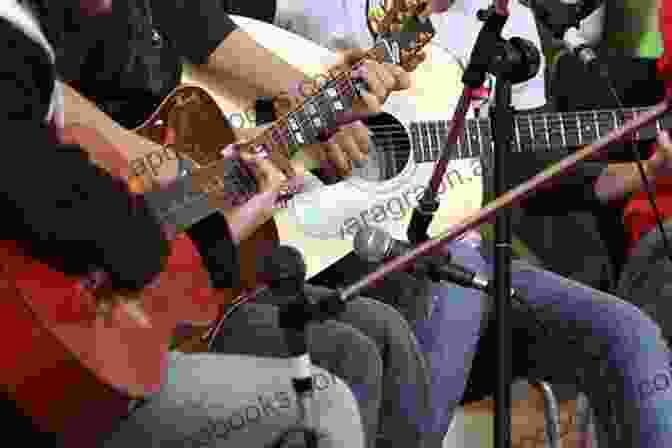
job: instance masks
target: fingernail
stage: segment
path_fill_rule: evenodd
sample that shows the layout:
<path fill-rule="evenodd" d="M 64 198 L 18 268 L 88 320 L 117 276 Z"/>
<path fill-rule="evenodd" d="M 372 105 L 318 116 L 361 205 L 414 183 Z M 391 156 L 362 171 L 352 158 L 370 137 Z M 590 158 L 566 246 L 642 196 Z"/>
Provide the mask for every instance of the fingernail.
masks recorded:
<path fill-rule="evenodd" d="M 223 149 L 221 150 L 220 154 L 226 158 L 235 156 L 238 152 L 238 145 L 235 143 L 231 144 L 230 144 Z"/>
<path fill-rule="evenodd" d="M 303 95 L 303 92 L 308 81 L 300 81 L 290 86 L 287 93 L 290 96 L 294 97 L 298 97 Z"/>
<path fill-rule="evenodd" d="M 360 65 L 360 66 L 353 70 L 353 75 L 360 77 L 364 77 L 368 72 L 368 71 L 364 65 Z"/>

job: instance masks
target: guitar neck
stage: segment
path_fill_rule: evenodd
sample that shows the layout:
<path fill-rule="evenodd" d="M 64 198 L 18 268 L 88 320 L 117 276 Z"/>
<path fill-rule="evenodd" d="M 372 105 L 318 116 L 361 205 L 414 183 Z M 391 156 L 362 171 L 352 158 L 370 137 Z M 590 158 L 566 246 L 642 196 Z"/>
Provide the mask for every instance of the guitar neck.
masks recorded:
<path fill-rule="evenodd" d="M 180 159 L 184 166 L 180 170 L 180 175 L 175 181 L 165 187 L 144 193 L 145 200 L 154 211 L 161 224 L 176 228 L 178 232 L 184 231 L 199 221 L 220 210 L 212 204 L 212 198 L 216 197 L 219 205 L 232 207 L 244 203 L 257 192 L 257 186 L 253 176 L 249 174 L 243 163 L 236 159 L 221 159 L 205 167 L 197 168 L 193 166 L 187 166 L 188 162 L 184 159 Z"/>
<path fill-rule="evenodd" d="M 413 32 L 403 31 L 385 34 L 375 44 L 350 71 L 330 75 L 330 80 L 316 92 L 304 100 L 302 104 L 274 123 L 260 135 L 249 141 L 239 144 L 239 150 L 250 150 L 254 153 L 280 151 L 292 156 L 292 149 L 324 141 L 325 137 L 344 123 L 343 114 L 352 108 L 355 99 L 364 83 L 352 78 L 353 70 L 366 59 L 402 65 L 425 46 L 435 33 L 430 21 L 420 23 L 416 17 L 412 23 L 415 28 Z M 240 160 L 235 158 L 223 158 L 205 167 L 185 170 L 177 180 L 167 187 L 145 193 L 145 199 L 164 225 L 175 227 L 179 231 L 184 230 L 218 210 L 211 202 L 210 198 L 216 195 L 218 207 L 231 207 L 245 203 L 258 191 L 254 177 Z M 281 201 L 288 199 L 282 196 Z"/>
<path fill-rule="evenodd" d="M 628 108 L 616 110 L 597 110 L 556 113 L 541 113 L 518 115 L 514 116 L 513 152 L 525 152 L 559 150 L 586 145 L 607 134 L 650 108 Z M 420 163 L 437 161 L 441 156 L 443 146 L 448 134 L 450 121 L 419 121 L 410 124 L 410 136 L 415 162 Z M 453 159 L 475 158 L 491 151 L 494 143 L 491 131 L 491 121 L 487 118 L 465 120 L 464 134 L 457 139 Z M 666 113 L 653 124 L 642 128 L 632 136 L 634 140 L 647 140 L 655 138 L 658 130 L 672 127 L 672 115 Z"/>

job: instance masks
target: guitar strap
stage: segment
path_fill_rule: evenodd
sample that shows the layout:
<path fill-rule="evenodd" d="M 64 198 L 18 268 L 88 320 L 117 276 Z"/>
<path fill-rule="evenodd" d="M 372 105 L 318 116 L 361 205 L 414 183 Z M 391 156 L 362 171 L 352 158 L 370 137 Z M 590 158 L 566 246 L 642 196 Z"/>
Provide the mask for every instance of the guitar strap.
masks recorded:
<path fill-rule="evenodd" d="M 50 59 L 55 73 L 55 53 L 42 31 L 36 18 L 29 6 L 22 2 L 14 0 L 0 0 L 0 16 L 24 32 L 26 36 L 43 47 Z M 55 81 L 54 84 L 49 107 L 45 120 L 53 131 L 55 142 L 60 139 L 60 132 L 64 126 L 64 108 L 62 87 L 59 81 Z"/>

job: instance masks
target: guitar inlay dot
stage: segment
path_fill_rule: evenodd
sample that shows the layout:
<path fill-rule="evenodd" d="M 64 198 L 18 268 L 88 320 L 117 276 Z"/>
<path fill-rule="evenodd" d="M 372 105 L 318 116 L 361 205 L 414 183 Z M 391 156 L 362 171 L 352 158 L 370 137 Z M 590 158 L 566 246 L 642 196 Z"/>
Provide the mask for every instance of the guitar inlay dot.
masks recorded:
<path fill-rule="evenodd" d="M 326 92 L 328 96 L 334 98 L 337 96 L 337 92 L 336 89 L 332 88 L 328 88 L 327 90 L 326 88 Z"/>
<path fill-rule="evenodd" d="M 334 110 L 343 110 L 343 104 L 339 101 L 337 101 L 333 103 Z"/>

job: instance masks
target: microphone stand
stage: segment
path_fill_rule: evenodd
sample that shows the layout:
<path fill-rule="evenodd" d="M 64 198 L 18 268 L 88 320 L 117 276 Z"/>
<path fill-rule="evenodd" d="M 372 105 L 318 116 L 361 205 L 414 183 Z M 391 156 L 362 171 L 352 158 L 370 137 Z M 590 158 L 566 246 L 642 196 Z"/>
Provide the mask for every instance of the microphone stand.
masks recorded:
<path fill-rule="evenodd" d="M 306 327 L 311 322 L 322 322 L 337 316 L 345 310 L 345 301 L 341 301 L 336 291 L 331 299 L 313 304 L 306 295 L 304 287 L 306 274 L 306 266 L 302 254 L 296 249 L 290 246 L 279 246 L 268 256 L 260 258 L 260 272 L 262 277 L 269 277 L 268 286 L 271 291 L 285 297 L 293 296 L 297 299 L 279 307 L 279 325 L 284 331 L 292 363 L 292 369 L 295 373 L 291 383 L 297 395 L 299 426 L 288 431 L 274 444 L 272 448 L 284 448 L 298 443 L 309 448 L 317 448 L 318 438 L 312 407 L 315 389 L 311 369 L 311 361 L 306 340 Z M 303 440 L 299 442 L 290 438 L 302 436 Z"/>
<path fill-rule="evenodd" d="M 415 245 L 428 241 L 428 228 L 439 206 L 438 189 L 452 155 L 458 135 L 462 135 L 466 113 L 471 103 L 473 90 L 481 88 L 489 72 L 497 77 L 495 92 L 495 103 L 491 110 L 491 131 L 494 138 L 494 193 L 497 198 L 507 191 L 505 161 L 511 149 L 514 122 L 511 101 L 511 84 L 530 79 L 536 75 L 540 67 L 538 49 L 517 37 L 506 42 L 500 35 L 508 17 L 508 0 L 496 1 L 488 10 L 479 10 L 478 17 L 484 24 L 479 33 L 463 76 L 462 81 L 465 86 L 456 110 L 443 152 L 427 187 L 413 212 L 407 231 L 408 240 Z M 495 448 L 507 448 L 511 446 L 511 398 L 510 391 L 512 380 L 511 365 L 511 330 L 510 326 L 511 286 L 511 213 L 509 208 L 497 212 L 494 231 L 494 292 L 498 340 L 497 361 L 497 384 L 495 390 Z"/>
<path fill-rule="evenodd" d="M 496 362 L 498 379 L 494 393 L 495 411 L 495 448 L 511 447 L 511 396 L 512 370 L 510 360 L 512 356 L 510 315 L 511 303 L 511 247 L 512 241 L 511 208 L 505 208 L 496 214 L 494 228 L 494 255 L 493 266 L 494 276 L 495 321 L 497 336 Z M 495 103 L 491 108 L 491 128 L 494 140 L 493 171 L 494 194 L 497 198 L 507 191 L 506 168 L 506 160 L 511 149 L 514 122 L 511 101 L 511 88 L 512 84 L 506 76 L 499 76 L 495 85 Z"/>

